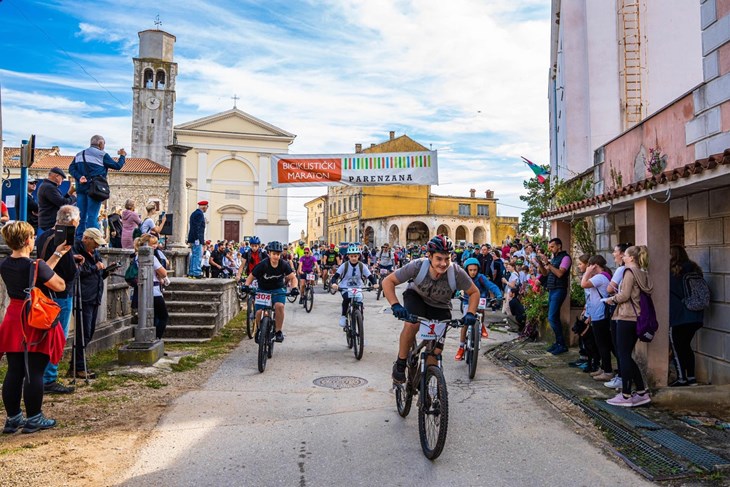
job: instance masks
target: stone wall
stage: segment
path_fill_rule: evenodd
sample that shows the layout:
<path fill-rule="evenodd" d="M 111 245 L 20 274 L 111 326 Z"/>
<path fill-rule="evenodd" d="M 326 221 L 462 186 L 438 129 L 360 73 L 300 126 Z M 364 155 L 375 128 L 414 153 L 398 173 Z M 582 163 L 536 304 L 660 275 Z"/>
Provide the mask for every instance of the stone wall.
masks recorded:
<path fill-rule="evenodd" d="M 169 184 L 169 174 L 134 174 L 120 173 L 110 170 L 108 178 L 111 190 L 111 197 L 105 203 L 108 210 L 115 206 L 123 208 L 127 199 L 133 199 L 136 204 L 136 211 L 144 217 L 145 213 L 145 207 L 148 201 L 153 200 L 159 200 L 161 211 L 167 211 Z"/>

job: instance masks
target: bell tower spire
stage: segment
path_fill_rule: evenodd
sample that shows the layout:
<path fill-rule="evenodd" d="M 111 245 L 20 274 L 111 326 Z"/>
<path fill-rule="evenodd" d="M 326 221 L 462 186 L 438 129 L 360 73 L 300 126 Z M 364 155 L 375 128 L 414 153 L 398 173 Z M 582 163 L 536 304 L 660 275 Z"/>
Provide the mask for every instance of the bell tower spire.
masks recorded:
<path fill-rule="evenodd" d="M 139 56 L 133 59 L 134 66 L 133 108 L 132 147 L 131 157 L 147 158 L 170 168 L 170 155 L 165 147 L 173 143 L 173 121 L 175 97 L 175 84 L 177 73 L 177 63 L 173 62 L 173 55 L 175 36 L 161 30 L 157 29 L 139 32 Z"/>

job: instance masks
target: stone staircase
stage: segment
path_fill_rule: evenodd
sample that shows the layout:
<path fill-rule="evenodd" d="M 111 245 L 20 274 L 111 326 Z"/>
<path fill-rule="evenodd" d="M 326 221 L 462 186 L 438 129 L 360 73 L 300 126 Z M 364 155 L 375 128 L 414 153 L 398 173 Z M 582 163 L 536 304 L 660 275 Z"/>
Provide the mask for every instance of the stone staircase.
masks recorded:
<path fill-rule="evenodd" d="M 235 281 L 227 279 L 202 279 L 196 280 L 185 278 L 171 278 L 171 284 L 165 291 L 165 298 L 170 318 L 165 334 L 164 341 L 169 342 L 203 342 L 208 341 L 215 336 L 218 330 L 237 314 L 240 309 L 235 287 Z"/>

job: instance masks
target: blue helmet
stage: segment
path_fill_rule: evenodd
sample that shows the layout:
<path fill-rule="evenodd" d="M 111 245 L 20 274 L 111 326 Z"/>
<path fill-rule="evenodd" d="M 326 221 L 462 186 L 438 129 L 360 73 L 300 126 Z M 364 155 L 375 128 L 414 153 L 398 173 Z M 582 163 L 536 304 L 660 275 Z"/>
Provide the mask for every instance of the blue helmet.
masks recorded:
<path fill-rule="evenodd" d="M 261 243 L 260 239 L 256 236 L 252 236 L 249 240 L 249 244 L 259 244 Z"/>
<path fill-rule="evenodd" d="M 360 254 L 361 252 L 359 248 L 355 245 L 350 245 L 347 249 L 347 255 L 354 254 Z"/>
<path fill-rule="evenodd" d="M 267 244 L 267 251 L 272 252 L 282 252 L 283 248 L 281 242 L 276 241 L 272 241 Z"/>
<path fill-rule="evenodd" d="M 473 257 L 468 259 L 464 262 L 463 266 L 465 270 L 468 270 L 468 266 L 473 265 L 475 265 L 479 267 L 480 265 L 479 261 L 475 258 L 474 259 Z"/>

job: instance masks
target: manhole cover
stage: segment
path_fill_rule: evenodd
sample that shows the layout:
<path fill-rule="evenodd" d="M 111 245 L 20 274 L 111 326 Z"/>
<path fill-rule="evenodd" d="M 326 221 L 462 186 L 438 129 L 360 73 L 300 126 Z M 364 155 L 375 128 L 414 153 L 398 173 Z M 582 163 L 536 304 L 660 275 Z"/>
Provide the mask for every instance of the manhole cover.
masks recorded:
<path fill-rule="evenodd" d="M 521 352 L 524 354 L 529 355 L 533 355 L 537 356 L 546 355 L 547 352 L 543 349 L 535 350 L 527 350 L 523 349 Z"/>
<path fill-rule="evenodd" d="M 326 376 L 314 380 L 313 383 L 318 386 L 334 389 L 339 389 L 354 388 L 362 386 L 368 383 L 368 381 L 362 378 L 351 376 Z"/>

